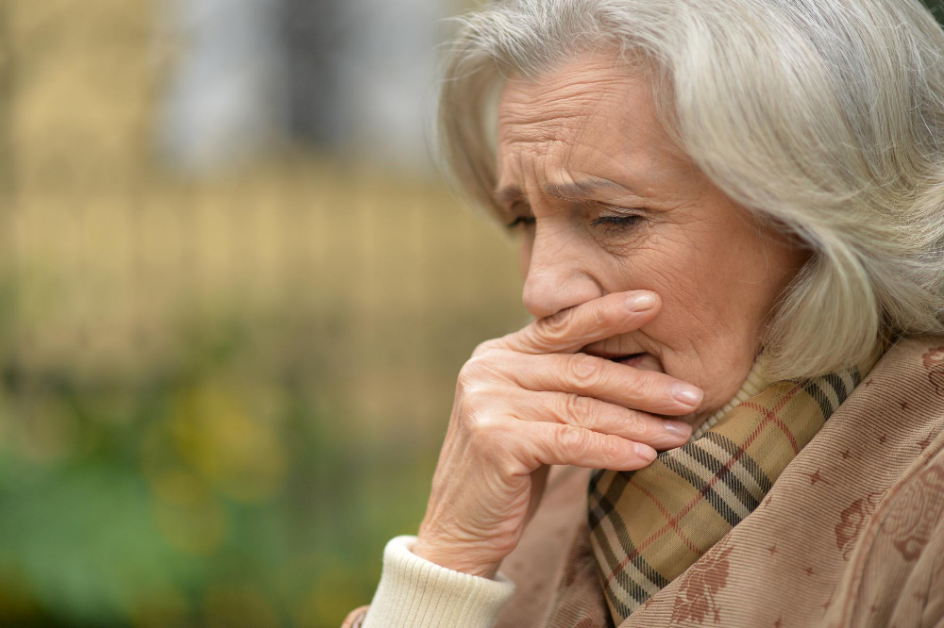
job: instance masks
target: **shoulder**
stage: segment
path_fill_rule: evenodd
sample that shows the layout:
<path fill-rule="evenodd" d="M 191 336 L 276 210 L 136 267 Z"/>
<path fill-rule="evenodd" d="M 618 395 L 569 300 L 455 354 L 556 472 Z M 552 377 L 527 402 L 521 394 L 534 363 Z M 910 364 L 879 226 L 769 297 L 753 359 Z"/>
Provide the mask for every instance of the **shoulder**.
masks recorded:
<path fill-rule="evenodd" d="M 912 453 L 924 452 L 930 444 L 944 429 L 944 335 L 935 334 L 899 337 L 887 350 L 875 366 L 864 377 L 850 399 L 849 409 L 856 413 L 873 417 L 876 422 L 882 422 L 883 417 L 891 422 L 890 427 L 897 437 L 907 440 L 919 431 L 922 435 L 914 442 L 919 442 L 920 448 Z"/>
<path fill-rule="evenodd" d="M 944 433 L 938 432 L 933 439 L 929 436 L 922 452 L 911 466 L 883 497 L 880 509 L 875 514 L 877 527 L 876 536 L 877 541 L 889 545 L 907 562 L 916 561 L 928 545 L 944 546 Z"/>
<path fill-rule="evenodd" d="M 913 390 L 918 393 L 925 393 L 944 398 L 944 333 L 900 337 L 887 350 L 868 377 L 880 376 L 894 380 L 910 380 L 912 384 L 923 385 L 924 390 Z"/>
<path fill-rule="evenodd" d="M 944 521 L 944 335 L 922 335 L 902 338 L 891 347 L 858 387 L 861 391 L 855 413 L 870 420 L 857 424 L 861 430 L 873 423 L 881 424 L 882 453 L 897 460 L 895 478 L 882 497 L 883 508 L 874 514 L 879 519 L 886 517 L 892 525 L 882 526 L 884 532 L 893 533 L 897 528 L 896 522 L 903 518 L 920 517 L 927 519 L 921 526 L 923 536 L 932 535 L 932 528 L 939 528 L 938 533 L 944 535 Z"/>
<path fill-rule="evenodd" d="M 880 607 L 888 602 L 887 593 L 894 590 L 896 599 L 905 600 L 905 604 L 896 604 L 892 610 L 891 624 L 902 626 L 934 625 L 935 621 L 944 621 L 944 433 L 938 431 L 935 437 L 929 439 L 922 452 L 904 474 L 884 494 L 859 542 L 860 546 L 850 561 L 855 581 L 860 583 L 853 598 L 854 606 L 860 608 Z"/>

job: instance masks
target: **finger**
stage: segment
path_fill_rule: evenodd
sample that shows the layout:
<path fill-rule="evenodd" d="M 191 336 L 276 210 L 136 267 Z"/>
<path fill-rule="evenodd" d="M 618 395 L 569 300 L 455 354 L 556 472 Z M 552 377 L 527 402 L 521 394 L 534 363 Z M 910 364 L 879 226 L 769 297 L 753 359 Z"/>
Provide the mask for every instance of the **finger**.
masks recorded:
<path fill-rule="evenodd" d="M 647 466 L 656 458 L 657 452 L 648 445 L 613 435 L 604 434 L 568 425 L 544 422 L 518 422 L 522 428 L 522 437 L 517 442 L 522 451 L 518 454 L 528 467 L 525 472 L 531 472 L 543 464 L 568 465 L 594 469 L 606 469 L 622 471 L 634 470 Z"/>
<path fill-rule="evenodd" d="M 515 416 L 521 420 L 557 423 L 644 443 L 656 449 L 663 450 L 681 446 L 689 441 L 692 431 L 691 426 L 681 421 L 665 419 L 643 412 L 626 408 L 592 398 L 570 393 L 544 392 L 522 392 L 520 402 L 516 404 Z"/>
<path fill-rule="evenodd" d="M 497 340 L 497 346 L 525 353 L 573 353 L 593 342 L 638 329 L 652 318 L 659 308 L 660 302 L 658 296 L 650 291 L 634 291 L 613 293 L 561 311 L 551 316 L 539 319 L 520 330 Z"/>
<path fill-rule="evenodd" d="M 698 408 L 703 398 L 703 390 L 664 373 L 639 369 L 588 354 L 557 354 L 527 355 L 512 351 L 504 351 L 488 358 L 488 367 L 493 374 L 504 378 L 527 390 L 573 393 L 625 407 L 659 414 L 676 416 L 690 413 Z"/>

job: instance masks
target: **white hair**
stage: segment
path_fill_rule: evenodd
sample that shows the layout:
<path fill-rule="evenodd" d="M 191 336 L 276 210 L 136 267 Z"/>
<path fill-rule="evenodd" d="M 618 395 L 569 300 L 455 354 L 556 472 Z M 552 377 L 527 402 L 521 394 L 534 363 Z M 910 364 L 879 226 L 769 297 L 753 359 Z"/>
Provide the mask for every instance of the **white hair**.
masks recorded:
<path fill-rule="evenodd" d="M 673 140 L 722 191 L 762 221 L 800 238 L 814 253 L 777 303 L 762 338 L 768 378 L 804 379 L 862 362 L 878 342 L 904 335 L 944 331 L 944 32 L 919 0 L 504 0 L 460 18 L 461 30 L 451 43 L 440 98 L 440 127 L 446 161 L 456 179 L 474 198 L 496 210 L 491 192 L 495 184 L 495 104 L 504 76 L 514 71 L 532 79 L 579 52 L 612 48 L 628 59 L 648 60 L 659 116 Z"/>

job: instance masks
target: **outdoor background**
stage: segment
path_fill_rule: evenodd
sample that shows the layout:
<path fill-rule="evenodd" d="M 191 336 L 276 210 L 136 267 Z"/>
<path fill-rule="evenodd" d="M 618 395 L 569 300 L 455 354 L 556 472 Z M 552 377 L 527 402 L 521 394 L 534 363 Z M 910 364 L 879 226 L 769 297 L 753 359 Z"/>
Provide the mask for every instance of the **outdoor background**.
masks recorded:
<path fill-rule="evenodd" d="M 0 0 L 0 627 L 335 628 L 350 609 L 368 603 L 379 578 L 382 546 L 393 535 L 416 532 L 451 406 L 456 374 L 477 343 L 525 325 L 513 241 L 467 208 L 446 188 L 430 154 L 437 47 L 451 30 L 442 20 L 472 6 L 461 0 Z"/>

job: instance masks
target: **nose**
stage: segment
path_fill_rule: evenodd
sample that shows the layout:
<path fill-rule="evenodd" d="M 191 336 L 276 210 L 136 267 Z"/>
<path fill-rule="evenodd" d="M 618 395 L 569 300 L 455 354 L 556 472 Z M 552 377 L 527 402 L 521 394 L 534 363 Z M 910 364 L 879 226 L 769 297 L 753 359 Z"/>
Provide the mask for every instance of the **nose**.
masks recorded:
<path fill-rule="evenodd" d="M 525 252 L 524 266 L 526 273 L 522 299 L 525 307 L 535 318 L 544 318 L 563 310 L 603 296 L 605 292 L 587 268 L 588 252 L 581 255 L 578 243 L 569 238 L 561 238 L 561 234 L 543 233 L 539 226 L 529 253 Z"/>

